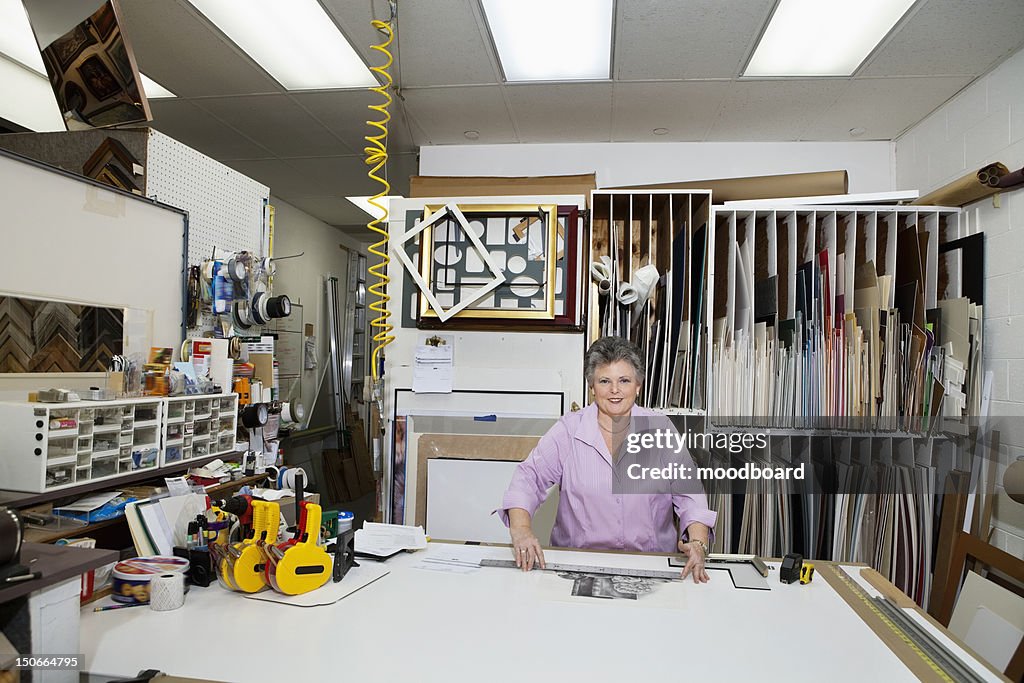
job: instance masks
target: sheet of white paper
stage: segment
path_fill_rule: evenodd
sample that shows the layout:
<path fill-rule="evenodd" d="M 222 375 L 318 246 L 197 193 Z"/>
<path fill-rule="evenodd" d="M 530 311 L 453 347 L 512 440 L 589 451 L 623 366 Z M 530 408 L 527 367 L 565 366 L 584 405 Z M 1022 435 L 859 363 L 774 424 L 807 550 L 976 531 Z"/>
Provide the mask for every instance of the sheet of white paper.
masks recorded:
<path fill-rule="evenodd" d="M 159 555 L 169 556 L 173 554 L 173 532 L 163 512 L 162 507 L 158 501 L 148 504 L 139 505 L 138 510 Z"/>
<path fill-rule="evenodd" d="M 179 477 L 165 477 L 165 482 L 171 497 L 186 495 L 191 493 L 187 478 L 183 476 Z"/>
<path fill-rule="evenodd" d="M 121 491 L 116 491 L 112 492 L 103 492 L 89 495 L 78 500 L 71 504 L 54 509 L 59 510 L 77 512 L 89 512 L 98 508 L 104 505 L 122 493 Z"/>
<path fill-rule="evenodd" d="M 414 393 L 451 393 L 453 389 L 453 366 L 449 364 L 423 364 L 417 362 L 413 371 L 412 389 Z"/>
<path fill-rule="evenodd" d="M 984 606 L 978 606 L 970 625 L 964 642 L 972 649 L 1000 671 L 1005 669 L 1024 635 L 1022 631 L 1008 621 Z"/>
<path fill-rule="evenodd" d="M 342 580 L 337 583 L 330 581 L 323 586 L 311 592 L 294 596 L 285 595 L 269 589 L 259 593 L 245 595 L 246 598 L 301 607 L 312 607 L 332 604 L 380 579 L 390 573 L 382 564 L 365 563 L 356 567 L 352 567 Z"/>
<path fill-rule="evenodd" d="M 355 551 L 382 556 L 387 556 L 402 550 L 424 549 L 427 545 L 425 533 L 422 527 L 416 526 L 382 524 L 370 522 L 366 522 L 362 529 L 356 531 L 355 538 Z"/>

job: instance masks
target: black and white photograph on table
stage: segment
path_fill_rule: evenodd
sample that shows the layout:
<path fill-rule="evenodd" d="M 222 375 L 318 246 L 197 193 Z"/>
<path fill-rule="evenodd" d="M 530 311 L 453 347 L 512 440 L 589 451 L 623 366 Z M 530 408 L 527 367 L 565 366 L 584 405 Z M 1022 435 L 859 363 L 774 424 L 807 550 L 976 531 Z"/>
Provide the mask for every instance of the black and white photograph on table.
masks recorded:
<path fill-rule="evenodd" d="M 573 581 L 571 591 L 572 596 L 604 599 L 637 600 L 638 596 L 654 592 L 659 584 L 666 583 L 666 579 L 584 573 L 578 572 L 559 572 L 558 576 Z"/>

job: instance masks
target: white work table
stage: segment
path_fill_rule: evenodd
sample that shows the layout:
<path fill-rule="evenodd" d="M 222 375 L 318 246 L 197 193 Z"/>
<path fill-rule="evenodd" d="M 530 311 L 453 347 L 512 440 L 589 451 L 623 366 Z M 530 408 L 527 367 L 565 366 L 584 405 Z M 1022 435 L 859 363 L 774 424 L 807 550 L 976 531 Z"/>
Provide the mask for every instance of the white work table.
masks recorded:
<path fill-rule="evenodd" d="M 521 681 L 652 681 L 661 680 L 914 681 L 918 679 L 821 576 L 807 586 L 780 584 L 776 570 L 769 574 L 770 591 L 736 590 L 724 572 L 713 571 L 711 583 L 670 582 L 636 601 L 571 597 L 572 581 L 553 573 L 482 567 L 467 574 L 419 569 L 424 559 L 450 556 L 510 558 L 508 548 L 430 544 L 427 550 L 395 556 L 385 564 L 391 573 L 332 605 L 306 608 L 250 600 L 215 585 L 191 590 L 182 609 L 159 613 L 143 607 L 96 613 L 87 605 L 81 617 L 81 646 L 88 672 L 126 676 L 151 667 L 178 676 L 225 681 L 309 680 L 462 682 Z M 665 557 L 551 550 L 545 554 L 549 562 L 638 568 L 667 569 Z"/>

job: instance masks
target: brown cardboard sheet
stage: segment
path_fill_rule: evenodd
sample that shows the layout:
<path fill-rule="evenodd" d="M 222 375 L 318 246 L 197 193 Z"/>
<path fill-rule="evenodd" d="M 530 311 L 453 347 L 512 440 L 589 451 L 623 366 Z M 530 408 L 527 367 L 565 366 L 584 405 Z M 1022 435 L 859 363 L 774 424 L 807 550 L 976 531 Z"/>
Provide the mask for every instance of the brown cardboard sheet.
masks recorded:
<path fill-rule="evenodd" d="M 442 458 L 472 460 L 491 460 L 519 462 L 525 459 L 536 446 L 542 436 L 502 436 L 471 434 L 424 434 L 419 437 L 417 450 L 418 456 L 416 491 L 416 510 L 415 525 L 426 526 L 427 460 L 433 458 Z"/>
<path fill-rule="evenodd" d="M 1003 163 L 993 163 L 966 175 L 914 201 L 913 205 L 928 206 L 962 206 L 999 192 L 1001 178 L 1009 174 L 1009 170 Z"/>
<path fill-rule="evenodd" d="M 777 175 L 715 179 L 604 188 L 601 189 L 707 189 L 712 191 L 712 198 L 715 204 L 731 201 L 833 195 L 847 194 L 849 185 L 847 171 L 842 170 Z"/>
<path fill-rule="evenodd" d="M 410 197 L 416 198 L 431 197 L 506 196 L 531 195 L 583 195 L 589 203 L 590 192 L 596 188 L 596 173 L 575 175 L 530 177 L 475 177 L 443 176 L 414 176 L 410 178 Z"/>

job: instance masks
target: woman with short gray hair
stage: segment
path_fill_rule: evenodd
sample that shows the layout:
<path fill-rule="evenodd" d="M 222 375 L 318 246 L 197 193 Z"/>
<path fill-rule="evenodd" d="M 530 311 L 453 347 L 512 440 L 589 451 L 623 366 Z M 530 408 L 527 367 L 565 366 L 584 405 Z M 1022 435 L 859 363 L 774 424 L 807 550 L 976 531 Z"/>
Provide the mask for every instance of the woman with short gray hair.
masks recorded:
<path fill-rule="evenodd" d="M 634 405 L 642 387 L 646 367 L 638 347 L 622 337 L 603 337 L 594 342 L 584 356 L 584 374 L 594 400 L 585 409 L 567 414 L 552 427 L 526 459 L 517 466 L 499 512 L 509 528 L 516 562 L 524 571 L 545 566 L 542 548 L 532 529 L 532 517 L 553 485 L 560 484 L 560 499 L 550 542 L 556 547 L 614 549 L 648 552 L 684 552 L 688 559 L 681 575 L 700 583 L 709 581 L 704 565 L 709 549 L 710 532 L 718 514 L 708 509 L 704 492 L 682 493 L 624 494 L 613 491 L 613 454 L 619 453 L 635 418 L 658 418 L 660 413 Z"/>

